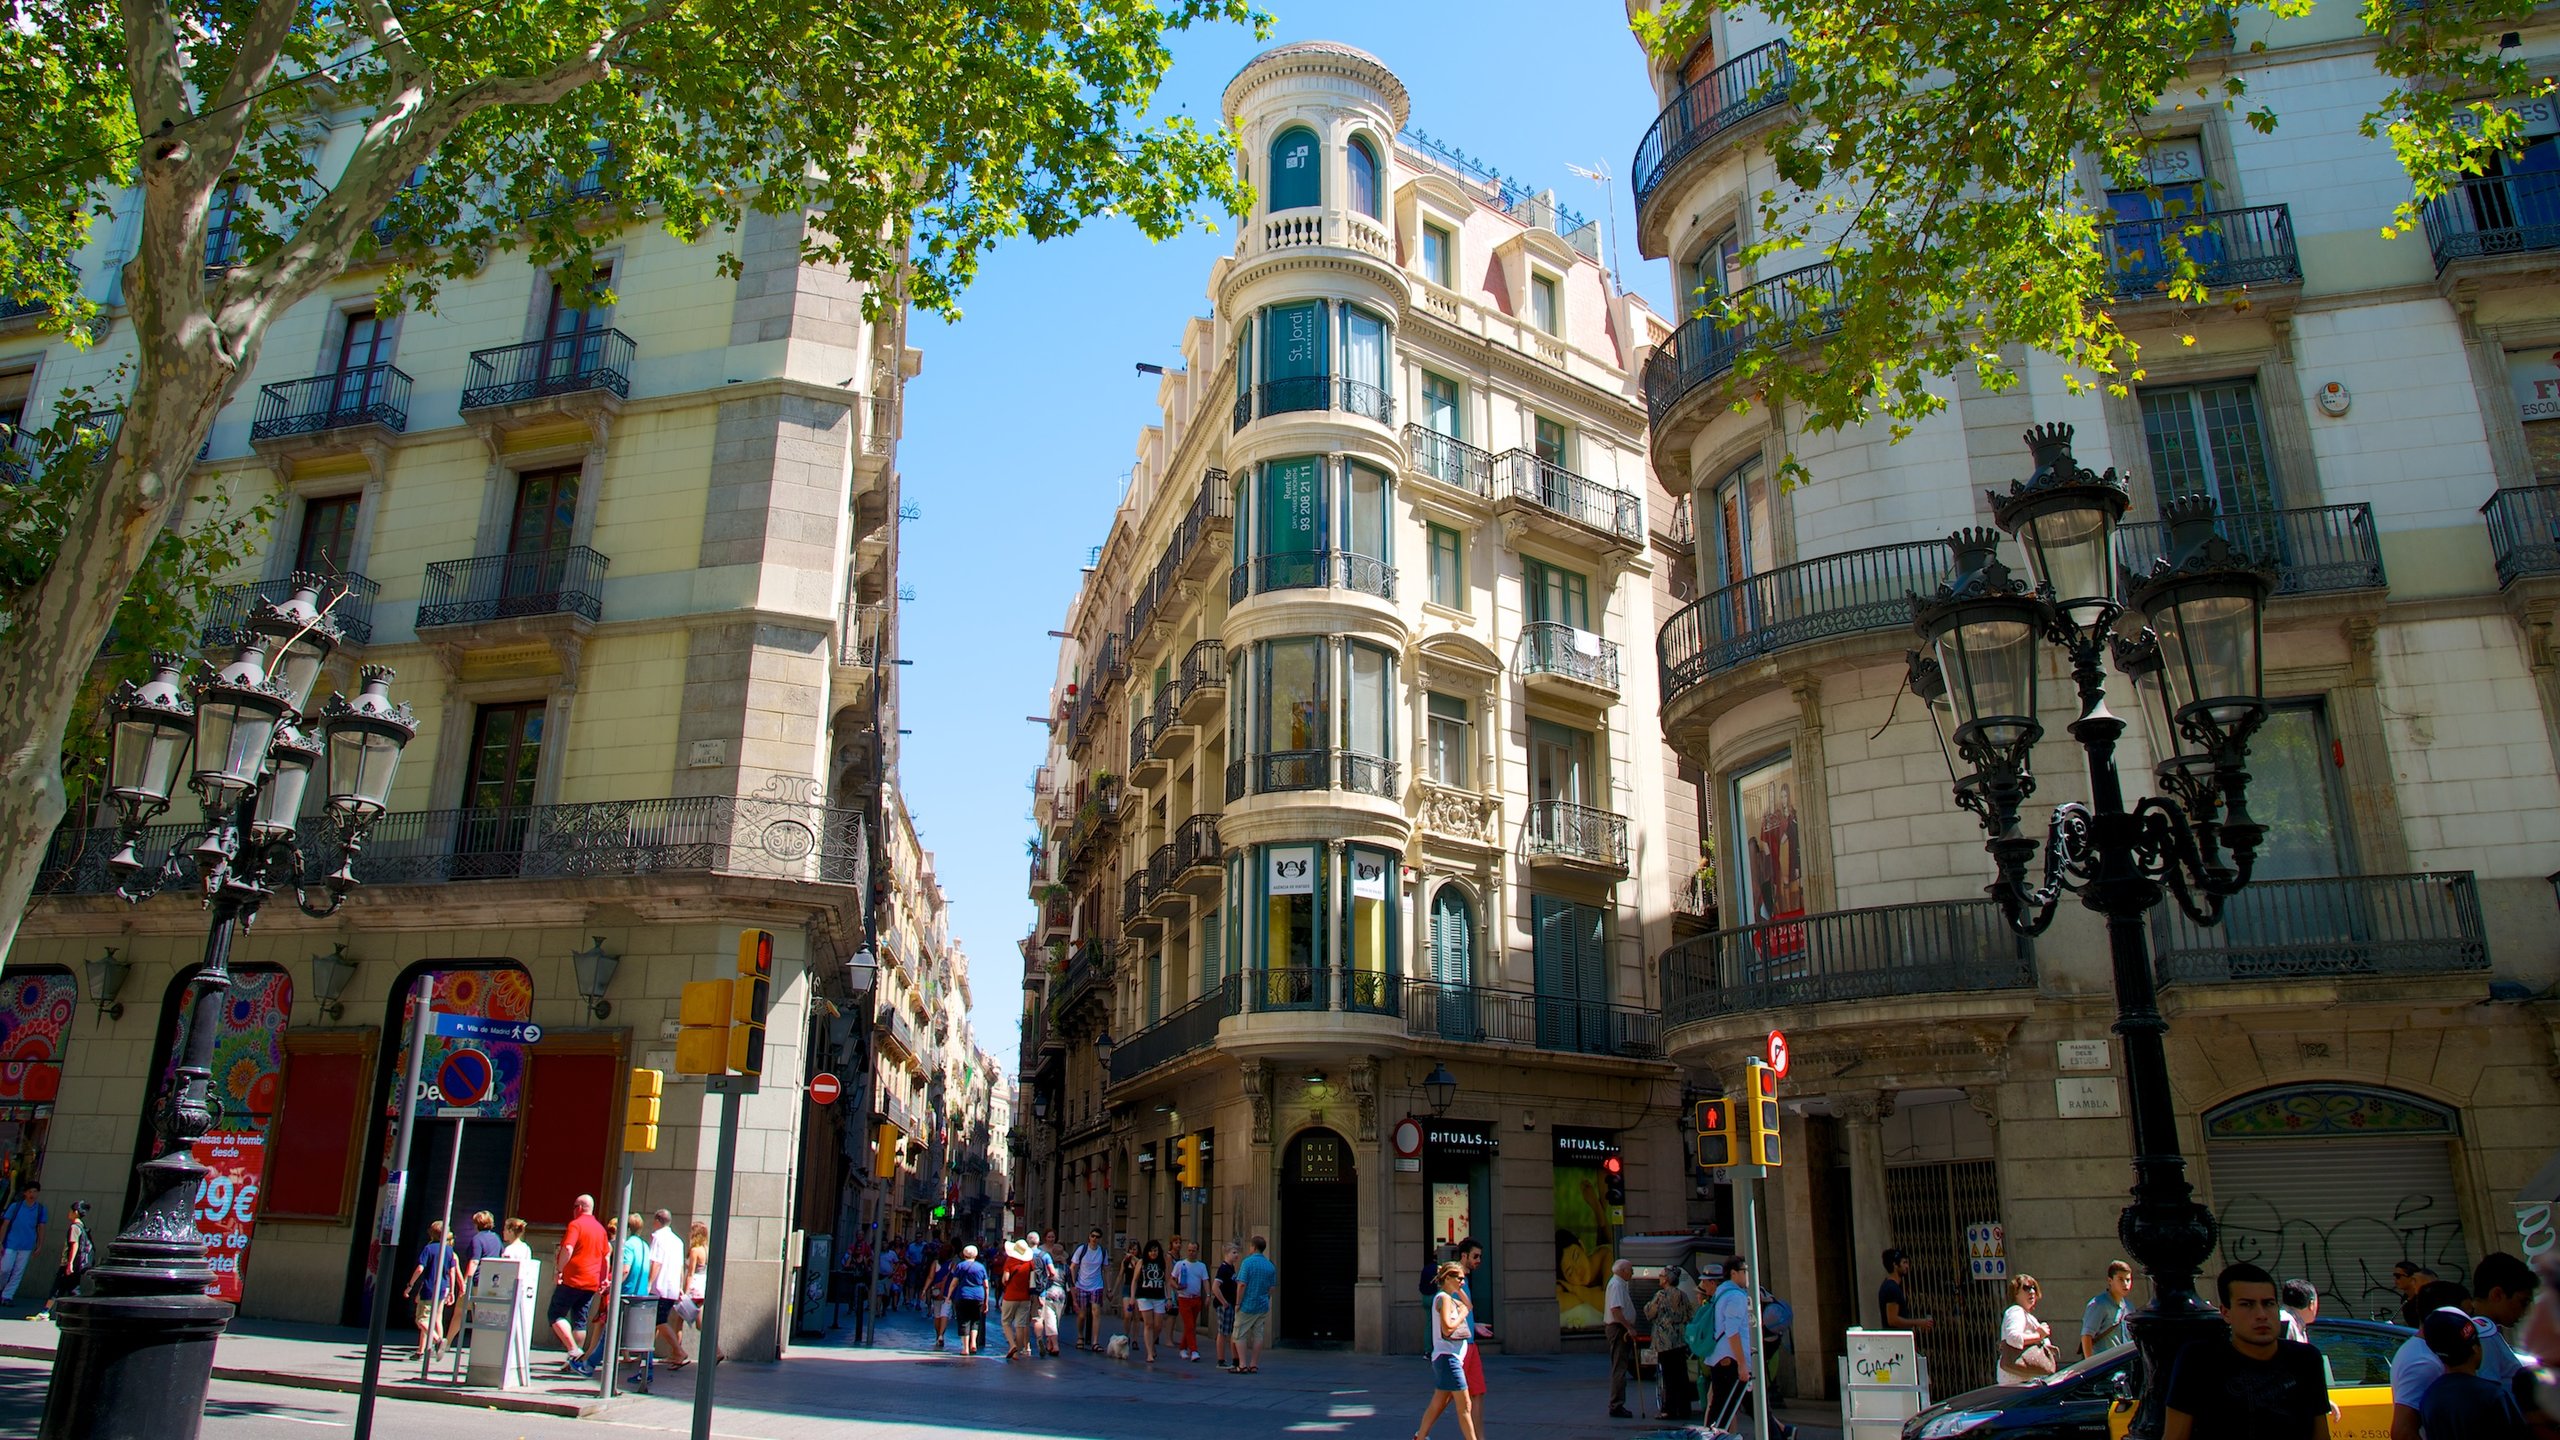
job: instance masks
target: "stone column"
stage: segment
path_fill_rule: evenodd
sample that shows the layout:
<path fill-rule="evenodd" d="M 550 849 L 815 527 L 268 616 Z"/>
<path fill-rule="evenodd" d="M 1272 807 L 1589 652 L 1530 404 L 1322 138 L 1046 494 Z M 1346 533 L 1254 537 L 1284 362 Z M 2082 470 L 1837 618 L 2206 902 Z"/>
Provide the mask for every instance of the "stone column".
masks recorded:
<path fill-rule="evenodd" d="M 1855 1092 L 1830 1097 L 1832 1112 L 1845 1129 L 1848 1143 L 1850 1196 L 1856 1282 L 1855 1323 L 1867 1327 L 1883 1323 L 1873 1299 L 1884 1278 L 1881 1254 L 1892 1242 L 1886 1200 L 1881 1120 L 1893 1112 L 1893 1096 L 1883 1092 Z"/>
<path fill-rule="evenodd" d="M 1329 1008 L 1336 1012 L 1344 1011 L 1351 982 L 1350 956 L 1344 933 L 1345 893 L 1350 879 L 1344 843 L 1338 839 L 1325 842 L 1322 874 L 1326 877 L 1325 903 L 1318 920 L 1326 929 L 1319 952 L 1330 956 Z"/>

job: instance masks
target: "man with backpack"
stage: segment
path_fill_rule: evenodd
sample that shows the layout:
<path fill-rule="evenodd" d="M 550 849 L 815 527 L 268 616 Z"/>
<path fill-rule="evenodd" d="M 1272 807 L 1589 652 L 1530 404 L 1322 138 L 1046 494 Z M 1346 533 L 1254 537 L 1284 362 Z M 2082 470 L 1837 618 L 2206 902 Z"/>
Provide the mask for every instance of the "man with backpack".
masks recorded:
<path fill-rule="evenodd" d="M 1100 1301 L 1103 1293 L 1108 1255 L 1099 1228 L 1090 1231 L 1087 1240 L 1071 1253 L 1068 1269 L 1078 1333 L 1078 1349 L 1100 1350 Z"/>
<path fill-rule="evenodd" d="M 41 1186 L 30 1182 L 0 1216 L 0 1302 L 14 1303 L 23 1277 L 50 1214 L 41 1200 Z"/>
<path fill-rule="evenodd" d="M 1058 1341 L 1058 1309 L 1063 1297 L 1060 1273 L 1054 1259 L 1042 1244 L 1040 1234 L 1034 1231 L 1025 1236 L 1030 1249 L 1030 1269 L 1033 1298 L 1032 1323 L 1032 1350 L 1035 1355 L 1057 1356 L 1060 1352 Z"/>

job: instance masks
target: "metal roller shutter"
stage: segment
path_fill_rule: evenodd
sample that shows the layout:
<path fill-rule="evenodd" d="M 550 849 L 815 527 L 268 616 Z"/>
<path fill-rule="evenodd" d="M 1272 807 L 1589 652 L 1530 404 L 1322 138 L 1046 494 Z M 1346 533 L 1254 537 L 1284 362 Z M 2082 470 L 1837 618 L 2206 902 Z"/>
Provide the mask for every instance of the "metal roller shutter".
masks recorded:
<path fill-rule="evenodd" d="M 2212 1208 L 2221 1225 L 2221 1261 L 2257 1263 L 2279 1279 L 2306 1278 L 2320 1289 L 2324 1314 L 2399 1319 L 2400 1297 L 2391 1285 L 2392 1268 L 2402 1258 L 2413 1258 L 2449 1280 L 2469 1276 L 2450 1142 L 2444 1138 L 2372 1139 L 2323 1138 L 2310 1140 L 2212 1144 L 2207 1148 Z"/>

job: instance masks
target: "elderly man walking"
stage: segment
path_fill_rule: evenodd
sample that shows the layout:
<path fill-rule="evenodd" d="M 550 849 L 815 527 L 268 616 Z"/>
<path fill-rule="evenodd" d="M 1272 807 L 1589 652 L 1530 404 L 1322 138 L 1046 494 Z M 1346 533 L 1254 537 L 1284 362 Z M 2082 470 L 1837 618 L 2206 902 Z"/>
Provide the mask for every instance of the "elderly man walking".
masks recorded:
<path fill-rule="evenodd" d="M 1627 1385 L 1637 1372 L 1636 1322 L 1637 1313 L 1631 1290 L 1632 1262 L 1620 1258 L 1615 1264 L 1605 1291 L 1606 1327 L 1610 1359 L 1609 1417 L 1620 1419 L 1635 1418 L 1624 1402 Z"/>

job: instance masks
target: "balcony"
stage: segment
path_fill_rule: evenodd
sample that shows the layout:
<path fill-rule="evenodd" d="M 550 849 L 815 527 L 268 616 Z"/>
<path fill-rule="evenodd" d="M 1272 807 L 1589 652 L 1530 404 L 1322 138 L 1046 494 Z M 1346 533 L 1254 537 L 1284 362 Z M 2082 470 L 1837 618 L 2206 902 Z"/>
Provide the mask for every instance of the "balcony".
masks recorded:
<path fill-rule="evenodd" d="M 1743 350 L 1762 344 L 1793 345 L 1810 343 L 1837 328 L 1839 281 L 1835 267 L 1824 261 L 1759 282 L 1737 293 L 1749 309 L 1767 308 L 1767 317 L 1728 321 L 1713 313 L 1692 317 L 1647 359 L 1643 379 L 1649 424 L 1659 438 L 1669 417 L 1685 400 L 1729 374 Z"/>
<path fill-rule="evenodd" d="M 1556 798 L 1530 801 L 1523 837 L 1523 853 L 1532 865 L 1547 864 L 1623 875 L 1628 868 L 1629 828 L 1626 816 Z"/>
<path fill-rule="evenodd" d="M 1110 1084 L 1124 1084 L 1190 1054 L 1214 1046 L 1220 1021 L 1237 1012 L 1242 988 L 1241 977 L 1229 975 L 1215 989 L 1188 1002 L 1116 1045 L 1110 1063 Z"/>
<path fill-rule="evenodd" d="M 879 1045 L 912 1065 L 920 1064 L 922 1055 L 916 1027 L 902 1008 L 892 1005 L 884 1011 L 876 1023 L 875 1032 Z"/>
<path fill-rule="evenodd" d="M 1345 973 L 1328 967 L 1292 966 L 1250 970 L 1242 973 L 1242 1009 L 1257 1012 L 1323 1011 L 1333 1008 L 1334 989 L 1341 984 L 1344 1011 L 1393 1016 L 1401 1013 L 1402 977 L 1385 971 L 1357 969 Z"/>
<path fill-rule="evenodd" d="M 1207 639 L 1195 643 L 1185 654 L 1180 671 L 1179 713 L 1182 723 L 1198 726 L 1216 724 L 1224 712 L 1227 675 L 1222 641 Z"/>
<path fill-rule="evenodd" d="M 1796 916 L 1715 932 L 1672 946 L 1659 959 L 1663 1023 L 1674 1026 L 1730 1015 L 1808 1004 L 2028 988 L 2036 983 L 2031 952 L 1987 899 L 1879 907 Z"/>
<path fill-rule="evenodd" d="M 1494 457 L 1488 452 L 1414 422 L 1404 427 L 1409 473 L 1483 499 L 1492 498 Z"/>
<path fill-rule="evenodd" d="M 2272 564 L 2278 573 L 2277 597 L 2382 588 L 2386 586 L 2382 555 L 2369 504 L 2341 505 L 2219 515 L 2215 528 L 2242 552 Z M 2155 561 L 2166 556 L 2165 528 L 2156 522 L 2122 526 L 2116 552 L 2121 567 L 2136 576 L 2148 575 Z"/>
<path fill-rule="evenodd" d="M 1165 761 L 1154 756 L 1153 749 L 1154 721 L 1152 715 L 1141 711 L 1132 722 L 1129 732 L 1127 769 L 1133 784 L 1150 785 L 1164 778 L 1168 768 Z"/>
<path fill-rule="evenodd" d="M 1556 622 L 1532 622 L 1524 626 L 1516 647 L 1515 668 L 1531 692 L 1606 704 L 1617 696 L 1620 686 L 1620 646 L 1596 634 Z"/>
<path fill-rule="evenodd" d="M 325 375 L 268 384 L 261 389 L 250 432 L 251 442 L 268 442 L 355 428 L 376 427 L 394 434 L 406 431 L 411 378 L 390 364 L 376 364 Z"/>
<path fill-rule="evenodd" d="M 731 875 L 859 887 L 868 882 L 867 834 L 861 812 L 774 799 L 709 796 L 483 809 L 390 812 L 379 817 L 351 865 L 358 882 L 369 886 L 435 884 L 490 880 Z M 117 849 L 115 828 L 66 827 L 56 832 L 40 871 L 38 891 L 60 895 L 108 894 L 114 886 L 105 861 Z M 170 850 L 201 832 L 200 823 L 147 826 L 136 849 L 151 871 Z M 317 886 L 321 859 L 336 854 L 334 821 L 315 815 L 300 824 L 302 848 L 314 867 L 303 883 Z"/>
<path fill-rule="evenodd" d="M 1195 736 L 1192 727 L 1182 720 L 1181 681 L 1176 675 L 1159 688 L 1154 702 L 1150 754 L 1159 763 L 1176 760 L 1189 751 Z"/>
<path fill-rule="evenodd" d="M 578 395 L 609 395 L 616 400 L 627 399 L 636 350 L 635 341 L 619 330 L 607 329 L 472 352 L 459 408 L 463 413 Z"/>
<path fill-rule="evenodd" d="M 1662 628 L 1657 644 L 1664 704 L 1704 680 L 1759 656 L 1841 635 L 1879 631 L 1910 632 L 1910 594 L 1930 592 L 1943 580 L 1948 562 L 1944 540 L 1929 540 L 1859 550 L 1779 567 L 1710 593 L 1677 611 Z"/>
<path fill-rule="evenodd" d="M 1230 573 L 1229 604 L 1238 603 L 1252 595 L 1294 590 L 1339 589 L 1393 601 L 1397 571 L 1375 557 L 1340 551 L 1316 551 L 1258 556 L 1236 565 Z"/>
<path fill-rule="evenodd" d="M 2423 209 L 2423 224 L 2438 273 L 2459 262 L 2560 250 L 2560 172 L 2545 171 L 2525 175 L 2471 178 L 2457 182 Z"/>
<path fill-rule="evenodd" d="M 592 623 L 601 619 L 601 587 L 609 559 L 583 546 L 433 563 L 428 566 L 415 628 L 420 629 L 484 625 L 561 616 Z"/>
<path fill-rule="evenodd" d="M 1258 223 L 1247 221 L 1244 227 L 1244 259 L 1318 248 L 1352 249 L 1394 267 L 1394 241 L 1380 221 L 1355 212 L 1314 209 L 1300 209 L 1273 214 Z"/>
<path fill-rule="evenodd" d="M 1514 450 L 1493 458 L 1494 494 L 1498 505 L 1517 507 L 1533 517 L 1554 516 L 1596 533 L 1609 545 L 1642 546 L 1644 539 L 1641 497 L 1600 484 L 1525 450 Z"/>
<path fill-rule="evenodd" d="M 1170 841 L 1156 847 L 1145 866 L 1149 905 L 1161 911 L 1175 909 L 1170 902 L 1183 894 L 1173 885 L 1178 872 L 1178 854 L 1176 845 Z"/>
<path fill-rule="evenodd" d="M 1208 542 L 1231 527 L 1233 502 L 1229 476 L 1221 469 L 1206 470 L 1194 499 L 1170 535 L 1152 570 L 1139 586 L 1124 617 L 1123 633 L 1133 649 L 1147 642 L 1157 621 L 1172 617 L 1165 603 L 1185 580 L 1200 581 L 1214 574 L 1214 557 L 1223 549 Z"/>
<path fill-rule="evenodd" d="M 1563 1053 L 1650 1059 L 1661 1057 L 1660 1015 L 1648 1009 L 1505 989 L 1409 979 L 1403 983 L 1405 1028 L 1408 1036 L 1433 1041 L 1511 1046 Z"/>
<path fill-rule="evenodd" d="M 2481 508 L 2490 533 L 2498 578 L 2503 589 L 2528 576 L 2560 576 L 2560 484 L 2498 490 Z"/>
<path fill-rule="evenodd" d="M 2414 874 L 2255 881 L 2228 900 L 2219 926 L 2199 927 L 2171 905 L 2153 911 L 2150 922 L 2162 984 L 2461 974 L 2489 969 L 2483 919 L 2472 872 Z"/>
<path fill-rule="evenodd" d="M 1395 407 L 1393 393 L 1382 385 L 1329 375 L 1315 375 L 1263 381 L 1238 396 L 1233 409 L 1232 430 L 1240 430 L 1254 419 L 1301 413 L 1341 412 L 1393 427 Z"/>
<path fill-rule="evenodd" d="M 1711 875 L 1694 874 L 1675 881 L 1673 897 L 1673 920 L 1675 932 L 1689 936 L 1713 930 L 1720 913 Z"/>
<path fill-rule="evenodd" d="M 1214 901 L 1223 884 L 1222 865 L 1223 855 L 1217 815 L 1201 814 L 1187 818 L 1177 827 L 1171 848 L 1173 853 L 1171 882 L 1174 887 L 1202 902 Z"/>
<path fill-rule="evenodd" d="M 1147 875 L 1143 870 L 1124 879 L 1120 917 L 1124 933 L 1134 936 L 1154 935 L 1161 932 L 1163 920 L 1149 910 L 1150 892 Z"/>
<path fill-rule="evenodd" d="M 904 1100 L 884 1091 L 878 1098 L 874 1108 L 877 1116 L 897 1128 L 902 1139 L 912 1139 L 918 1136 L 919 1130 L 915 1112 Z"/>
<path fill-rule="evenodd" d="M 2102 229 L 2102 244 L 2116 295 L 2120 300 L 2162 295 L 2177 276 L 2173 248 L 2182 249 L 2199 283 L 2213 290 L 2300 283 L 2302 273 L 2288 206 L 2277 205 L 2201 212 L 2168 218 L 2120 222 Z"/>
<path fill-rule="evenodd" d="M 260 606 L 289 600 L 295 590 L 291 578 L 226 586 L 214 591 L 201 618 L 201 642 L 208 650 L 226 647 L 230 635 L 244 626 L 251 612 Z M 360 574 L 347 572 L 328 575 L 328 582 L 317 598 L 321 609 L 337 626 L 346 645 L 359 646 L 371 643 L 374 603 L 379 591 L 378 583 Z"/>
<path fill-rule="evenodd" d="M 892 613 L 888 601 L 867 604 L 849 603 L 843 608 L 838 653 L 840 668 L 873 670 L 887 662 L 893 636 Z"/>
<path fill-rule="evenodd" d="M 1321 791 L 1336 787 L 1352 792 L 1393 799 L 1397 796 L 1400 767 L 1394 760 L 1354 752 L 1315 749 L 1263 752 L 1229 762 L 1226 797 L 1231 802 L 1243 799 L 1249 788 L 1251 794 L 1300 793 Z"/>
<path fill-rule="evenodd" d="M 1650 201 L 1680 162 L 1743 121 L 1783 104 L 1796 77 L 1785 40 L 1780 40 L 1737 56 L 1683 89 L 1661 113 L 1640 143 L 1630 170 L 1640 226 Z"/>

